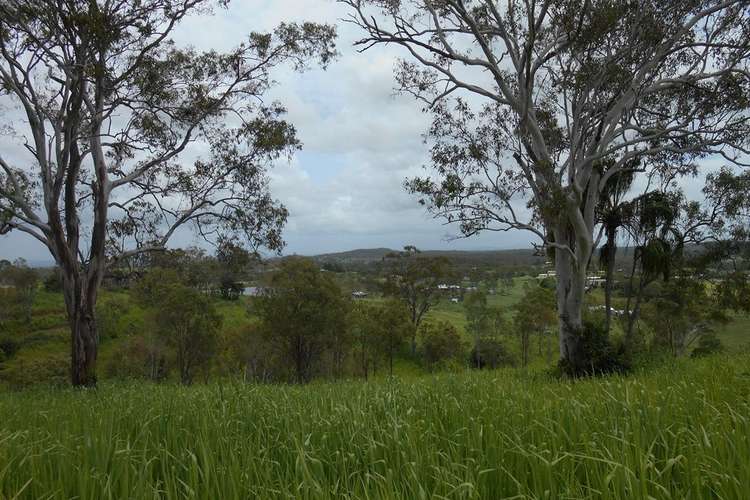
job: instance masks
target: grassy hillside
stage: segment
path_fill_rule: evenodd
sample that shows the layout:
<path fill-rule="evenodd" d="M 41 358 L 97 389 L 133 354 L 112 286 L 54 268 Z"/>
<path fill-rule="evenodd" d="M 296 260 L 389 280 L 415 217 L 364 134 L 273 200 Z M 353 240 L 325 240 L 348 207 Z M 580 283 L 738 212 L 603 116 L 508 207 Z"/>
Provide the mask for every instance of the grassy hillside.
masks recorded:
<path fill-rule="evenodd" d="M 637 375 L 569 383 L 517 371 L 505 371 L 426 377 L 409 381 L 351 382 L 300 387 L 219 385 L 185 388 L 168 385 L 104 385 L 96 391 L 44 390 L 0 394 L 0 498 L 303 498 L 592 498 L 629 499 L 638 498 L 747 499 L 750 468 L 750 357 L 691 359 Z"/>

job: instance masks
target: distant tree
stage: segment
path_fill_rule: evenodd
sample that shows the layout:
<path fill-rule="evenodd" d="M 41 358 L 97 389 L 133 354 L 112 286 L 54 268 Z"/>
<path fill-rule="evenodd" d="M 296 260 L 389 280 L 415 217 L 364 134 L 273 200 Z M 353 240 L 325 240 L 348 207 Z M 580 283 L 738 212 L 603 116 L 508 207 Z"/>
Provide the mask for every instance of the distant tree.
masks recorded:
<path fill-rule="evenodd" d="M 299 383 L 309 382 L 315 374 L 321 370 L 320 364 L 325 354 L 333 349 L 342 332 L 347 329 L 347 319 L 350 303 L 329 273 L 321 273 L 319 266 L 309 259 L 299 258 L 288 258 L 283 261 L 272 277 L 262 296 L 254 301 L 253 310 L 260 318 L 263 335 L 274 346 L 283 358 L 292 364 L 294 379 Z"/>
<path fill-rule="evenodd" d="M 471 335 L 473 340 L 472 347 L 472 352 L 475 356 L 472 360 L 472 365 L 476 368 L 481 368 L 482 360 L 481 348 L 485 344 L 484 340 L 498 338 L 502 333 L 505 327 L 505 319 L 501 310 L 488 306 L 486 294 L 480 290 L 467 293 L 463 301 L 467 322 L 467 331 Z"/>
<path fill-rule="evenodd" d="M 374 342 L 380 353 L 384 356 L 387 361 L 389 369 L 389 374 L 393 377 L 393 369 L 395 357 L 409 339 L 413 339 L 416 334 L 414 332 L 414 326 L 411 321 L 409 309 L 405 306 L 403 302 L 397 299 L 391 298 L 381 305 L 377 310 L 374 317 L 377 327 L 374 332 Z"/>
<path fill-rule="evenodd" d="M 345 267 L 339 262 L 331 260 L 326 260 L 321 264 L 321 268 L 326 271 L 331 272 L 338 273 L 342 273 L 346 271 Z"/>
<path fill-rule="evenodd" d="M 499 281 L 500 279 L 500 272 L 494 268 L 490 270 L 485 270 L 484 275 L 483 273 L 482 281 L 486 289 L 490 293 L 496 292 L 500 285 Z"/>
<path fill-rule="evenodd" d="M 64 295 L 71 332 L 71 374 L 73 386 L 95 386 L 98 345 L 94 310 L 106 269 L 135 254 L 162 250 L 179 228 L 194 227 L 198 235 L 210 241 L 224 235 L 241 235 L 246 246 L 279 250 L 283 244 L 280 233 L 288 213 L 269 193 L 266 172 L 275 160 L 300 148 L 293 126 L 283 120 L 285 109 L 278 103 L 268 103 L 266 96 L 273 83 L 270 70 L 285 63 L 302 70 L 311 59 L 326 64 L 334 55 L 335 28 L 313 24 L 282 24 L 271 33 L 250 33 L 243 43 L 226 53 L 177 47 L 172 38 L 179 24 L 191 14 L 207 14 L 213 6 L 228 4 L 227 0 L 58 1 L 8 0 L 0 2 L 0 93 L 22 109 L 25 130 L 6 135 L 17 140 L 12 152 L 6 146 L 0 157 L 0 234 L 15 230 L 27 234 L 46 247 L 63 273 Z M 191 162 L 187 149 L 197 142 L 207 154 Z"/>
<path fill-rule="evenodd" d="M 44 280 L 44 289 L 48 292 L 59 293 L 63 291 L 63 279 L 61 270 L 56 266 L 47 274 Z"/>
<path fill-rule="evenodd" d="M 127 315 L 130 310 L 130 303 L 126 296 L 118 294 L 113 294 L 102 298 L 97 304 L 95 311 L 98 326 L 101 339 L 114 339 L 130 333 L 123 323 L 123 318 Z"/>
<path fill-rule="evenodd" d="M 235 377 L 239 375 L 246 381 L 253 380 L 267 382 L 272 380 L 280 374 L 279 365 L 280 361 L 274 352 L 272 344 L 265 339 L 261 329 L 256 322 L 250 322 L 228 330 L 220 337 L 218 362 L 224 374 Z"/>
<path fill-rule="evenodd" d="M 631 201 L 631 219 L 626 226 L 634 254 L 628 285 L 626 289 L 627 299 L 625 311 L 626 321 L 626 343 L 631 346 L 635 341 L 636 328 L 647 287 L 658 280 L 668 281 L 676 275 L 693 276 L 697 278 L 709 268 L 741 250 L 743 242 L 747 241 L 750 216 L 750 172 L 736 174 L 727 168 L 707 176 L 703 191 L 704 199 L 700 202 L 687 200 L 681 191 L 653 190 Z M 690 246 L 702 249 L 698 258 L 686 255 L 686 249 Z M 729 278 L 724 289 L 730 299 L 732 282 Z"/>
<path fill-rule="evenodd" d="M 644 318 L 653 331 L 655 345 L 667 348 L 672 355 L 679 356 L 687 354 L 691 348 L 705 338 L 703 345 L 704 350 L 710 347 L 716 326 L 726 323 L 729 319 L 724 308 L 710 293 L 708 284 L 703 280 L 688 276 L 680 276 L 664 284 L 660 294 L 649 302 Z"/>
<path fill-rule="evenodd" d="M 444 282 L 451 275 L 450 261 L 443 257 L 425 257 L 415 246 L 406 246 L 402 252 L 390 253 L 383 258 L 386 275 L 384 294 L 398 298 L 406 304 L 410 314 L 412 325 L 411 350 L 413 356 L 416 352 L 417 346 L 416 335 L 420 324 L 425 315 L 442 297 L 438 285 Z"/>
<path fill-rule="evenodd" d="M 471 367 L 478 369 L 495 369 L 504 366 L 509 366 L 513 364 L 513 357 L 508 351 L 504 343 L 499 338 L 481 338 L 478 343 L 472 349 L 469 355 L 469 363 Z"/>
<path fill-rule="evenodd" d="M 710 333 L 702 334 L 698 341 L 697 345 L 693 350 L 690 357 L 697 358 L 702 357 L 722 352 L 724 347 L 720 339 L 714 334 Z"/>
<path fill-rule="evenodd" d="M 184 285 L 179 285 L 168 288 L 155 304 L 155 308 L 152 312 L 157 332 L 167 345 L 174 350 L 176 362 L 179 370 L 181 382 L 186 385 L 192 384 L 196 371 L 204 369 L 216 353 L 218 333 L 222 323 L 222 317 L 216 310 L 210 298 L 191 288 Z"/>
<path fill-rule="evenodd" d="M 422 338 L 422 351 L 426 365 L 431 369 L 433 369 L 446 362 L 464 359 L 465 355 L 464 347 L 459 333 L 454 325 L 445 321 L 441 321 L 436 323 L 425 322 L 421 326 L 420 330 Z"/>
<path fill-rule="evenodd" d="M 185 284 L 183 279 L 174 269 L 154 268 L 149 271 L 131 288 L 130 293 L 132 300 L 144 308 L 149 308 L 154 307 L 165 299 L 170 290 Z"/>
<path fill-rule="evenodd" d="M 514 307 L 515 311 L 514 319 L 516 332 L 519 340 L 523 366 L 528 365 L 532 334 L 543 336 L 545 331 L 553 327 L 556 321 L 556 315 L 555 300 L 553 291 L 536 285 L 528 285 L 522 297 Z"/>
<path fill-rule="evenodd" d="M 23 314 L 23 318 L 27 323 L 31 321 L 32 310 L 35 298 L 38 290 L 39 276 L 37 271 L 29 266 L 24 259 L 17 259 L 13 264 L 7 267 L 4 272 L 7 281 L 14 289 L 15 300 L 20 307 Z"/>
<path fill-rule="evenodd" d="M 225 239 L 219 242 L 216 253 L 216 258 L 219 269 L 219 290 L 221 297 L 227 300 L 237 300 L 242 292 L 242 286 L 238 281 L 243 277 L 243 273 L 252 261 L 253 255 L 236 242 L 228 239 Z"/>
<path fill-rule="evenodd" d="M 379 354 L 378 335 L 378 331 L 380 327 L 379 316 L 381 307 L 380 305 L 362 301 L 355 301 L 352 310 L 352 317 L 350 321 L 351 329 L 356 351 L 355 356 L 360 371 L 366 381 L 370 373 L 375 373 L 377 359 Z"/>
<path fill-rule="evenodd" d="M 460 225 L 462 235 L 469 237 L 483 231 L 530 230 L 555 260 L 561 363 L 574 372 L 588 369 L 591 360 L 585 358 L 583 311 L 587 273 L 595 250 L 596 211 L 605 186 L 613 176 L 630 170 L 645 182 L 656 175 L 673 176 L 695 171 L 695 160 L 714 154 L 739 165 L 745 161 L 749 124 L 750 39 L 747 24 L 750 8 L 748 0 L 636 0 L 630 1 L 584 0 L 549 1 L 443 0 L 415 1 L 339 0 L 350 7 L 351 19 L 365 34 L 357 44 L 365 50 L 379 45 L 400 47 L 408 59 L 399 64 L 396 77 L 400 90 L 417 96 L 436 118 L 428 132 L 433 167 L 430 176 L 409 180 L 408 189 L 419 194 L 435 216 Z"/>
<path fill-rule="evenodd" d="M 720 283 L 717 284 L 714 289 L 715 298 L 720 305 L 725 308 L 734 312 L 746 314 L 750 312 L 750 280 L 746 271 L 735 271 L 724 276 Z"/>

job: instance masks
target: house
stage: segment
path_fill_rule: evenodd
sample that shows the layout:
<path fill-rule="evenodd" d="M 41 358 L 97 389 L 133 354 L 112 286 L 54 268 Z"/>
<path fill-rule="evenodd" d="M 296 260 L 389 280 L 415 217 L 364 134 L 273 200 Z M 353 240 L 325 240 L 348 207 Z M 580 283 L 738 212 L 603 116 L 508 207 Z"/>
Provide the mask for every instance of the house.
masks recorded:
<path fill-rule="evenodd" d="M 606 311 L 606 306 L 604 305 L 599 305 L 597 306 L 591 306 L 590 305 L 589 310 L 596 311 Z M 610 308 L 611 313 L 615 316 L 620 316 L 625 314 L 625 312 L 626 311 L 613 308 Z"/>
<path fill-rule="evenodd" d="M 250 297 L 257 297 L 262 295 L 264 290 L 263 288 L 259 287 L 245 287 L 243 290 L 242 295 Z"/>

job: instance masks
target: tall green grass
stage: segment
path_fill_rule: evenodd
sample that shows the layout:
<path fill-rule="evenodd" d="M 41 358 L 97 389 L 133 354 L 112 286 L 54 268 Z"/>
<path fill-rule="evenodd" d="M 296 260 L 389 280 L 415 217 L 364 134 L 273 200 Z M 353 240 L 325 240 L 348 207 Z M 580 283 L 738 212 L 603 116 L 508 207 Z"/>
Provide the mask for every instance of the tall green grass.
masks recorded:
<path fill-rule="evenodd" d="M 195 498 L 218 499 L 249 498 L 480 498 L 745 499 L 750 498 L 750 358 L 742 356 L 682 362 L 632 376 L 573 382 L 553 381 L 542 375 L 510 371 L 436 376 L 407 381 L 351 382 L 293 387 L 214 385 L 185 388 L 168 385 L 104 385 L 95 391 L 45 390 L 0 394 L 0 498 Z"/>

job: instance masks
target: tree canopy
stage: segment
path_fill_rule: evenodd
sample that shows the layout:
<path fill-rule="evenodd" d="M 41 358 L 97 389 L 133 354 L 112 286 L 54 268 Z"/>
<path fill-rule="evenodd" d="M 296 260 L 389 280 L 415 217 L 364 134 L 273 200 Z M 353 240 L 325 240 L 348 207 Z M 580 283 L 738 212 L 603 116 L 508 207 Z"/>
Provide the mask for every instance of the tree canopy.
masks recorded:
<path fill-rule="evenodd" d="M 284 245 L 280 234 L 288 212 L 269 192 L 266 172 L 273 161 L 300 148 L 294 127 L 283 119 L 285 107 L 264 98 L 273 84 L 271 69 L 285 63 L 301 70 L 312 60 L 325 66 L 334 56 L 335 28 L 311 23 L 280 25 L 270 33 L 251 33 L 232 50 L 223 53 L 178 46 L 171 39 L 178 25 L 191 14 L 208 14 L 212 8 L 228 4 L 227 0 L 58 1 L 12 0 L 0 2 L 0 95 L 9 96 L 24 117 L 25 129 L 14 132 L 25 158 L 0 151 L 0 233 L 22 231 L 45 245 L 63 272 L 66 302 L 73 335 L 72 377 L 74 385 L 95 385 L 97 345 L 93 311 L 106 267 L 126 257 L 163 248 L 179 228 L 191 225 L 199 236 L 209 241 L 238 234 L 248 247 L 278 250 Z M 185 154 L 198 143 L 204 152 L 191 162 Z M 4 118 L 3 127 L 13 125 Z"/>

